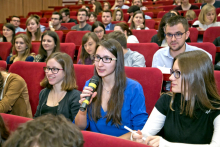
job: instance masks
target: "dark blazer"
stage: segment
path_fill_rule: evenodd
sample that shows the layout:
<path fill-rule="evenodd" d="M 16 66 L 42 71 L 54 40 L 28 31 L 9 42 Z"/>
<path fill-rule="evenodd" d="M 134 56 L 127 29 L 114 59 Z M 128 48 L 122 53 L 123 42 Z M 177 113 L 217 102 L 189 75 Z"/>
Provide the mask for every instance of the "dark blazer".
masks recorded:
<path fill-rule="evenodd" d="M 160 45 L 161 47 L 162 41 L 159 41 L 159 39 L 157 35 L 158 34 L 154 35 L 151 39 L 152 44 L 153 43 L 157 43 L 159 47 Z M 187 42 L 191 42 L 190 38 L 189 38 L 185 41 Z"/>

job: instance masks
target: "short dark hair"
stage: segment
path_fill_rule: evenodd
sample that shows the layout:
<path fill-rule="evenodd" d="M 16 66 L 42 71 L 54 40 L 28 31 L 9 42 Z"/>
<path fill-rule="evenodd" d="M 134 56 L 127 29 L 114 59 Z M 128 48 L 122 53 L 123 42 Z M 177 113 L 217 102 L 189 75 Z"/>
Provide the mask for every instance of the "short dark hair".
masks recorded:
<path fill-rule="evenodd" d="M 92 26 L 92 28 L 91 32 L 94 32 L 94 28 L 95 29 L 99 26 L 103 28 L 104 30 L 104 34 L 106 34 L 105 28 L 102 22 L 98 21 L 95 21 Z"/>
<path fill-rule="evenodd" d="M 112 17 L 112 13 L 111 10 L 105 10 L 101 13 L 103 14 L 104 12 L 109 13 L 111 14 L 111 18 Z"/>
<path fill-rule="evenodd" d="M 82 8 L 78 10 L 78 14 L 80 12 L 85 12 L 87 17 L 88 15 L 88 11 L 85 9 Z"/>
<path fill-rule="evenodd" d="M 127 49 L 127 40 L 124 34 L 125 33 L 123 33 L 119 31 L 116 31 L 109 33 L 107 36 L 108 39 L 111 39 L 109 38 L 117 40 L 124 49 Z"/>
<path fill-rule="evenodd" d="M 51 14 L 53 15 L 59 15 L 60 19 L 59 17 L 59 20 L 62 20 L 62 16 L 61 13 L 60 13 L 56 11 Z"/>
<path fill-rule="evenodd" d="M 60 10 L 60 14 L 62 15 L 62 13 L 65 13 L 66 17 L 68 15 L 70 15 L 70 10 L 68 8 L 64 8 Z"/>
<path fill-rule="evenodd" d="M 69 147 L 83 147 L 84 141 L 83 136 L 79 128 L 74 124 L 70 121 L 67 120 L 63 115 L 59 115 L 55 116 L 51 114 L 47 114 L 36 118 L 36 119 L 27 122 L 19 126 L 17 130 L 12 134 L 4 144 L 4 147 L 16 147 L 20 146 L 25 147 L 33 147 L 37 145 L 37 146 L 44 147 L 64 147 L 62 146 Z"/>
<path fill-rule="evenodd" d="M 172 17 L 168 20 L 166 25 L 165 26 L 165 30 L 167 26 L 171 26 L 171 27 L 180 23 L 182 24 L 186 32 L 187 30 L 188 32 L 189 28 L 188 22 L 185 17 L 178 15 L 173 17 Z"/>
<path fill-rule="evenodd" d="M 11 18 L 11 21 L 15 16 L 15 18 L 19 18 L 20 20 L 20 17 L 15 15 L 14 14 Z"/>

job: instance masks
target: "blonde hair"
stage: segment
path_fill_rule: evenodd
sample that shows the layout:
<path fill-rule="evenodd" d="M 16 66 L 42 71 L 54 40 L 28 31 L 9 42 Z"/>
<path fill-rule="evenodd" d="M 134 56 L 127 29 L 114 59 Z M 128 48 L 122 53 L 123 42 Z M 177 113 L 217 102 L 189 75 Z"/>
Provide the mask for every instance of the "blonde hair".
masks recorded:
<path fill-rule="evenodd" d="M 199 15 L 198 20 L 199 20 L 201 24 L 205 24 L 206 23 L 205 20 L 206 14 L 211 11 L 214 11 L 215 15 L 215 17 L 213 21 L 214 24 L 217 20 L 216 11 L 216 10 L 214 6 L 209 4 L 206 4 L 201 10 L 201 11 Z"/>
<path fill-rule="evenodd" d="M 40 41 L 41 34 L 40 25 L 40 21 L 39 23 L 40 19 L 38 15 L 32 15 L 27 19 L 26 24 L 26 28 L 28 26 L 29 21 L 33 20 L 32 19 L 37 23 L 35 24 L 39 25 L 39 29 L 38 27 L 37 30 L 34 35 L 36 36 L 36 40 L 34 41 Z M 32 33 L 27 29 L 26 29 L 26 33 L 29 39 L 31 40 L 32 37 Z"/>
<path fill-rule="evenodd" d="M 16 39 L 21 38 L 22 38 L 24 42 L 26 45 L 26 49 L 24 53 L 19 61 L 25 61 L 27 57 L 31 55 L 32 56 L 36 55 L 34 53 L 30 54 L 32 46 L 31 43 L 30 39 L 26 36 L 28 35 L 22 34 L 18 34 L 20 35 L 16 35 L 13 42 L 13 49 L 12 47 L 14 53 L 15 51 L 15 54 L 11 57 L 10 61 L 13 61 L 18 55 L 18 53 L 15 47 L 15 43 Z"/>
<path fill-rule="evenodd" d="M 188 10 L 186 13 L 185 17 L 187 18 L 187 17 L 191 18 L 189 19 L 192 20 L 196 18 L 197 17 L 195 12 L 192 10 Z"/>

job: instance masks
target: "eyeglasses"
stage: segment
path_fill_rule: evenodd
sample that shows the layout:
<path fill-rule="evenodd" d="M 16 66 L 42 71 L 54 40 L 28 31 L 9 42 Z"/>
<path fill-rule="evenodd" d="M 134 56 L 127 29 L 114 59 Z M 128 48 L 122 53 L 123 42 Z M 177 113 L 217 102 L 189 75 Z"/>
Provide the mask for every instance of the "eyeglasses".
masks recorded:
<path fill-rule="evenodd" d="M 112 60 L 118 60 L 115 58 L 105 57 L 101 57 L 97 55 L 94 55 L 94 60 L 98 62 L 101 60 L 105 63 L 111 63 Z"/>
<path fill-rule="evenodd" d="M 46 74 L 47 73 L 51 70 L 51 71 L 53 74 L 57 74 L 59 71 L 60 70 L 64 70 L 62 69 L 54 68 L 44 67 L 43 68 Z"/>
<path fill-rule="evenodd" d="M 14 22 L 20 22 L 20 20 L 11 20 Z"/>
<path fill-rule="evenodd" d="M 98 31 L 94 31 L 95 34 L 98 34 L 103 32 L 105 30 L 102 30 Z"/>
<path fill-rule="evenodd" d="M 181 72 L 177 70 L 173 71 L 174 70 L 170 69 L 170 73 L 171 75 L 174 74 L 174 77 L 177 79 L 179 79 L 181 74 Z"/>
<path fill-rule="evenodd" d="M 165 34 L 167 39 L 172 39 L 173 37 L 173 36 L 177 39 L 181 39 L 183 34 L 186 33 L 185 31 L 184 33 L 180 33 L 172 34 L 169 33 Z"/>
<path fill-rule="evenodd" d="M 76 16 L 86 16 L 86 14 L 79 14 Z"/>

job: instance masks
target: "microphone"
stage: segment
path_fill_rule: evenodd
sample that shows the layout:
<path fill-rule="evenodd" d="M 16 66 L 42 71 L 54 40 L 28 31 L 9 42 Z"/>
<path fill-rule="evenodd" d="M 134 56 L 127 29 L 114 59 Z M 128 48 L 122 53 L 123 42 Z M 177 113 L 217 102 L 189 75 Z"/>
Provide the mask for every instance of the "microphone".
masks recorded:
<path fill-rule="evenodd" d="M 89 83 L 88 87 L 91 87 L 93 89 L 93 93 L 95 91 L 98 86 L 99 82 L 99 77 L 95 75 L 91 78 L 91 79 Z M 80 107 L 80 110 L 83 112 L 86 110 L 87 106 L 89 103 L 92 95 L 85 97 L 85 99 L 82 103 Z"/>

